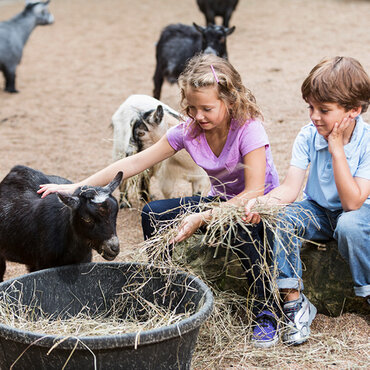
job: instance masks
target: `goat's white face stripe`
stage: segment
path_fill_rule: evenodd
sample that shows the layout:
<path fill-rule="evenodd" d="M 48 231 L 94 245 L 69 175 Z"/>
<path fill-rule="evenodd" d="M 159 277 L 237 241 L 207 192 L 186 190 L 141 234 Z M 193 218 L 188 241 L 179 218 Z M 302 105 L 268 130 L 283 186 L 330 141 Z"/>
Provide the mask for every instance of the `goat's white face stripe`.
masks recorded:
<path fill-rule="evenodd" d="M 101 192 L 96 195 L 95 196 L 92 200 L 92 202 L 97 203 L 103 203 L 109 196 L 109 194 L 104 192 Z"/>
<path fill-rule="evenodd" d="M 204 54 L 210 54 L 217 55 L 217 51 L 213 48 L 210 46 L 209 46 L 204 50 Z"/>

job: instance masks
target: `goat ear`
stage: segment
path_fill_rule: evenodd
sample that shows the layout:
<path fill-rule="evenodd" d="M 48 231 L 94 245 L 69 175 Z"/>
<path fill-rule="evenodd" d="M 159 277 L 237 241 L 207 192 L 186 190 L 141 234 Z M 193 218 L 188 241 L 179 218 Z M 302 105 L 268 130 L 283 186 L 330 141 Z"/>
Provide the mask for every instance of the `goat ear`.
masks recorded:
<path fill-rule="evenodd" d="M 78 197 L 69 195 L 70 194 L 62 193 L 57 193 L 58 198 L 66 205 L 73 210 L 77 209 L 80 204 L 80 201 Z"/>
<path fill-rule="evenodd" d="M 104 188 L 108 190 L 110 194 L 119 186 L 122 180 L 123 176 L 123 172 L 121 171 L 119 172 L 118 172 L 114 179 L 107 185 Z"/>
<path fill-rule="evenodd" d="M 204 27 L 198 25 L 194 22 L 193 21 L 193 25 L 198 32 L 203 33 L 205 29 Z"/>
<path fill-rule="evenodd" d="M 164 114 L 164 113 L 162 105 L 158 105 L 158 106 L 155 112 L 154 113 L 153 118 L 154 116 L 154 122 L 158 125 L 162 122 Z"/>
<path fill-rule="evenodd" d="M 226 35 L 229 35 L 234 32 L 235 28 L 235 26 L 234 26 L 230 28 L 225 28 L 225 31 Z"/>

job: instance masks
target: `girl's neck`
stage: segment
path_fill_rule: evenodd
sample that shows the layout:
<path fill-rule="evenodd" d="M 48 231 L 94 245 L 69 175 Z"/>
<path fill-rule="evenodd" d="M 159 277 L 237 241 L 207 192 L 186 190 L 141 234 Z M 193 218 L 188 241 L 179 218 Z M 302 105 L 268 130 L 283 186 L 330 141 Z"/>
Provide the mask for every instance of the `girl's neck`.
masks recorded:
<path fill-rule="evenodd" d="M 204 130 L 205 133 L 207 137 L 210 136 L 224 137 L 228 135 L 229 130 L 231 126 L 231 118 L 228 118 L 222 126 L 216 127 L 211 130 Z"/>

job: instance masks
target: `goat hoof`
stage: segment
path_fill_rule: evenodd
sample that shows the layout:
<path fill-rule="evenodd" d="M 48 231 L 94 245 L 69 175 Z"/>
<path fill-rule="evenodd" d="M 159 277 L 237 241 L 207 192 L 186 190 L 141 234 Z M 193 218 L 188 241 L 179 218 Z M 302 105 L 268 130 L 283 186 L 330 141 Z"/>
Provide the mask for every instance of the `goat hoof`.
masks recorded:
<path fill-rule="evenodd" d="M 19 91 L 15 89 L 5 89 L 6 92 L 11 93 L 19 93 Z"/>

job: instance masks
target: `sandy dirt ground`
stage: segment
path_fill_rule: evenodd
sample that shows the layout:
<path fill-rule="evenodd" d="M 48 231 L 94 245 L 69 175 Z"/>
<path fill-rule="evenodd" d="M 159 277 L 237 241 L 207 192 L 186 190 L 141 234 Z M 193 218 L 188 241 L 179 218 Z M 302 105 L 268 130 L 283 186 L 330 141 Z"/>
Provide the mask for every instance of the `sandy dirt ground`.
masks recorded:
<path fill-rule="evenodd" d="M 17 87 L 21 93 L 11 95 L 0 90 L 0 178 L 4 177 L 13 165 L 22 164 L 75 181 L 83 178 L 110 163 L 112 154 L 112 141 L 111 116 L 129 95 L 135 93 L 151 95 L 153 87 L 152 78 L 155 66 L 155 44 L 162 28 L 171 23 L 204 24 L 204 17 L 197 8 L 195 0 L 143 0 L 139 1 L 119 0 L 51 0 L 50 9 L 56 19 L 52 26 L 36 27 L 25 48 L 22 61 L 17 70 Z M 326 56 L 344 55 L 356 57 L 370 73 L 370 0 L 241 0 L 231 20 L 236 29 L 227 41 L 229 59 L 241 74 L 244 82 L 254 93 L 263 111 L 276 166 L 282 181 L 288 167 L 293 140 L 301 127 L 308 122 L 307 104 L 300 97 L 300 85 L 311 68 Z M 118 232 L 121 242 L 121 251 L 118 261 L 130 260 L 142 239 L 138 207 L 133 209 L 119 211 Z M 0 0 L 0 21 L 8 19 L 23 9 L 24 1 Z M 178 110 L 179 95 L 178 86 L 164 83 L 161 100 Z M 9 263 L 6 278 L 14 277 L 27 272 L 22 266 Z M 369 324 L 365 322 L 365 337 L 370 338 Z M 183 194 L 190 190 L 183 183 Z M 369 122 L 370 116 L 367 112 L 363 117 Z M 98 255 L 93 260 L 103 260 Z M 357 319 L 355 314 L 347 319 Z"/>

